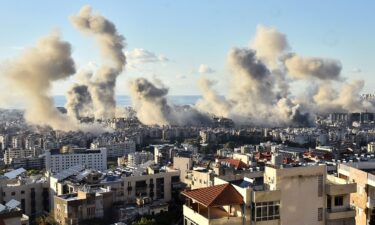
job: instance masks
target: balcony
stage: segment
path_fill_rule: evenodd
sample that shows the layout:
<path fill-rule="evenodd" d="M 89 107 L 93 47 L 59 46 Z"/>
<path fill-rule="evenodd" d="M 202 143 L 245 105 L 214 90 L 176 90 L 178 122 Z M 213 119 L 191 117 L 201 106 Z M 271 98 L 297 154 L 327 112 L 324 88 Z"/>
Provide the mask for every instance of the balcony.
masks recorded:
<path fill-rule="evenodd" d="M 326 218 L 328 220 L 335 220 L 339 219 L 354 218 L 356 215 L 356 210 L 350 207 L 346 207 L 348 208 L 329 209 L 327 209 Z"/>
<path fill-rule="evenodd" d="M 357 187 L 356 183 L 352 183 L 347 181 L 343 179 L 332 176 L 328 175 L 330 176 L 327 176 L 326 193 L 329 195 L 333 196 L 354 193 L 357 191 Z"/>
<path fill-rule="evenodd" d="M 281 191 L 279 190 L 276 190 L 272 191 L 253 191 L 252 193 L 253 195 L 252 200 L 254 203 L 261 202 L 279 201 L 280 201 L 281 197 Z"/>
<path fill-rule="evenodd" d="M 243 217 L 234 216 L 229 214 L 225 211 L 219 208 L 214 208 L 216 207 L 209 208 L 210 212 L 208 216 L 208 208 L 204 208 L 200 209 L 199 212 L 196 210 L 185 205 L 184 204 L 183 209 L 184 216 L 192 220 L 196 223 L 200 225 L 220 225 L 225 224 L 238 225 L 242 225 L 243 223 Z"/>

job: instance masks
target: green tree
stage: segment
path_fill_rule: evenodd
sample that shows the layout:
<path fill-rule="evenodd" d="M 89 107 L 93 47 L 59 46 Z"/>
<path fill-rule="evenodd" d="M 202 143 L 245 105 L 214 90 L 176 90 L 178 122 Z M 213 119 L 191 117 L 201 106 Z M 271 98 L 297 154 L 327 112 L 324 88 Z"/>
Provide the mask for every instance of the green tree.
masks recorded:
<path fill-rule="evenodd" d="M 57 225 L 59 224 L 55 221 L 54 217 L 54 213 L 53 210 L 47 215 L 46 215 L 36 218 L 36 221 L 35 221 L 37 225 Z"/>
<path fill-rule="evenodd" d="M 142 217 L 141 219 L 133 223 L 133 225 L 156 225 L 156 223 L 155 219 L 147 219 L 146 217 Z"/>

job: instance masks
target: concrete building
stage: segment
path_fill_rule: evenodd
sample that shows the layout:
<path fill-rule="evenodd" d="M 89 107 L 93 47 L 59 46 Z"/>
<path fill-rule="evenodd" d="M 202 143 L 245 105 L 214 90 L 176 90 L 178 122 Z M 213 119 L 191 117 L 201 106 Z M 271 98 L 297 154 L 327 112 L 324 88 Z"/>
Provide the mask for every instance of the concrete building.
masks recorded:
<path fill-rule="evenodd" d="M 327 175 L 326 165 L 316 166 L 293 167 L 285 168 L 269 165 L 265 169 L 262 182 L 258 179 L 233 177 L 235 179 L 221 179 L 217 177 L 214 178 L 214 186 L 204 188 L 200 188 L 182 193 L 189 199 L 184 207 L 184 216 L 186 225 L 195 224 L 241 224 L 264 225 L 342 225 L 355 225 L 355 210 L 350 207 L 350 194 L 356 192 L 356 184 L 334 176 Z M 237 193 L 226 194 L 222 194 L 224 189 L 235 189 Z M 243 204 L 241 205 L 239 200 L 234 202 L 238 197 L 237 192 L 242 198 Z"/>
<path fill-rule="evenodd" d="M 107 157 L 110 158 L 115 158 L 127 155 L 131 153 L 134 153 L 136 149 L 136 145 L 134 141 L 129 139 L 127 139 L 127 140 L 119 142 L 107 142 L 109 143 L 99 141 L 95 142 L 92 143 L 90 147 L 92 149 L 106 148 L 107 150 Z"/>
<path fill-rule="evenodd" d="M 151 160 L 154 160 L 154 155 L 150 152 L 143 151 L 141 152 L 135 152 L 128 154 L 128 166 L 136 166 L 144 163 Z"/>
<path fill-rule="evenodd" d="M 37 156 L 39 155 L 39 151 L 35 149 L 6 149 L 4 152 L 4 161 L 6 165 L 10 165 L 12 163 L 13 159 L 25 158 L 30 156 L 32 157 Z"/>
<path fill-rule="evenodd" d="M 71 167 L 78 165 L 83 165 L 88 168 L 95 169 L 103 171 L 107 169 L 107 151 L 105 148 L 99 149 L 90 149 L 72 148 L 69 147 L 60 149 L 48 150 L 46 152 L 46 156 L 45 160 L 46 164 L 46 170 L 51 172 L 58 173 Z"/>
<path fill-rule="evenodd" d="M 375 176 L 373 171 L 375 171 L 375 162 L 357 162 L 359 163 L 343 164 L 339 164 L 338 169 L 338 176 L 348 181 L 354 181 L 357 185 L 357 192 L 351 194 L 350 199 L 351 205 L 355 206 L 356 216 L 356 225 L 367 225 L 371 218 L 375 219 L 375 215 L 372 212 L 375 206 Z"/>
<path fill-rule="evenodd" d="M 7 202 L 13 199 L 19 201 L 22 212 L 33 218 L 42 214 L 50 210 L 49 199 L 49 184 L 47 179 L 40 176 L 28 177 L 22 177 L 18 176 L 13 178 L 1 179 L 0 182 L 0 193 L 1 191 L 0 201 L 3 203 Z"/>
<path fill-rule="evenodd" d="M 22 213 L 22 209 L 19 208 L 20 204 L 21 203 L 13 199 L 4 204 L 0 204 L 0 224 L 5 225 L 29 225 L 29 220 L 28 216 Z"/>
<path fill-rule="evenodd" d="M 180 180 L 185 183 L 189 183 L 186 180 L 189 172 L 192 170 L 193 166 L 193 162 L 192 158 L 188 157 L 178 157 L 178 156 L 173 158 L 173 168 L 179 170 L 180 170 Z"/>
<path fill-rule="evenodd" d="M 90 190 L 78 191 L 78 193 L 68 194 L 58 196 L 54 196 L 54 217 L 57 222 L 61 225 L 79 225 L 81 221 L 92 219 L 96 218 L 105 219 L 110 216 L 111 208 L 113 203 L 112 192 L 101 188 Z"/>
<path fill-rule="evenodd" d="M 156 200 L 164 202 L 169 202 L 172 198 L 172 193 L 180 188 L 180 171 L 171 169 L 166 170 L 162 170 L 157 167 L 150 166 L 144 170 L 135 169 L 132 173 L 130 170 L 123 174 L 123 176 L 115 176 L 113 172 L 105 173 L 93 170 L 85 169 L 81 166 L 76 166 L 50 177 L 50 187 L 51 199 L 56 195 L 61 195 L 75 193 L 81 188 L 83 184 L 87 187 L 99 188 L 103 188 L 114 191 L 115 195 L 114 202 L 131 203 L 136 203 L 137 197 L 148 197 L 152 201 Z M 116 171 L 117 174 L 125 171 Z M 51 205 L 54 204 L 52 200 Z"/>
<path fill-rule="evenodd" d="M 17 168 L 24 168 L 28 170 L 31 169 L 41 170 L 45 168 L 45 157 L 42 155 L 41 155 L 37 157 L 16 158 L 15 158 L 12 160 L 11 167 L 16 169 Z"/>

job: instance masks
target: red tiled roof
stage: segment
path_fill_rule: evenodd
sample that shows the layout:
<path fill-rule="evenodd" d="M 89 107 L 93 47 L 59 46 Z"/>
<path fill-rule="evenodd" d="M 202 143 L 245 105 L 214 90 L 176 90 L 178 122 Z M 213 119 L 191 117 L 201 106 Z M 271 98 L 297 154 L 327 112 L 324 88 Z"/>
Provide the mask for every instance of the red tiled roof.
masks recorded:
<path fill-rule="evenodd" d="M 227 183 L 228 184 L 216 185 L 211 187 L 195 189 L 190 191 L 183 191 L 182 194 L 183 195 L 194 200 L 207 207 L 219 206 L 228 205 L 238 205 L 243 204 L 243 197 L 231 184 Z"/>
<path fill-rule="evenodd" d="M 238 169 L 248 168 L 248 165 L 240 160 L 238 159 L 222 159 L 224 160 L 220 160 L 220 162 L 226 162 L 233 166 L 237 169 Z"/>

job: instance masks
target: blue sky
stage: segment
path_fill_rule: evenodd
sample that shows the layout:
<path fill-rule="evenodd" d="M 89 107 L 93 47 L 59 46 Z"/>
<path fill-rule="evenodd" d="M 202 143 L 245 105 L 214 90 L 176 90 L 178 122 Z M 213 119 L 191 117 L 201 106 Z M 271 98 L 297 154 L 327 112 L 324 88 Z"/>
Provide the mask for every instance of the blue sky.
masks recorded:
<path fill-rule="evenodd" d="M 78 12 L 81 6 L 88 4 L 117 25 L 118 31 L 126 37 L 127 45 L 126 52 L 138 48 L 142 48 L 152 52 L 158 56 L 162 55 L 168 58 L 168 62 L 159 62 L 136 65 L 136 69 L 128 67 L 118 80 L 117 94 L 127 94 L 127 80 L 138 76 L 157 77 L 170 87 L 170 95 L 186 95 L 199 94 L 196 82 L 200 75 L 197 71 L 200 64 L 205 64 L 214 69 L 216 73 L 206 74 L 210 78 L 220 80 L 217 89 L 224 94 L 228 73 L 226 66 L 226 58 L 228 50 L 233 47 L 247 46 L 254 35 L 257 25 L 274 26 L 287 35 L 292 50 L 307 56 L 318 56 L 339 59 L 343 66 L 342 76 L 348 79 L 362 79 L 366 81 L 365 91 L 372 93 L 375 81 L 372 77 L 375 71 L 375 1 L 344 1 L 340 0 L 300 1 L 236 1 L 183 0 L 164 1 L 160 0 L 148 1 L 144 0 L 128 1 L 24 1 L 12 0 L 0 2 L 0 26 L 2 31 L 0 37 L 0 61 L 12 58 L 21 52 L 24 47 L 31 46 L 40 37 L 56 29 L 60 30 L 64 39 L 71 43 L 74 51 L 73 55 L 79 67 L 86 67 L 92 62 L 99 65 L 101 61 L 93 40 L 81 34 L 70 23 L 68 17 Z M 74 78 L 63 82 L 55 83 L 53 90 L 53 94 L 63 94 Z"/>

